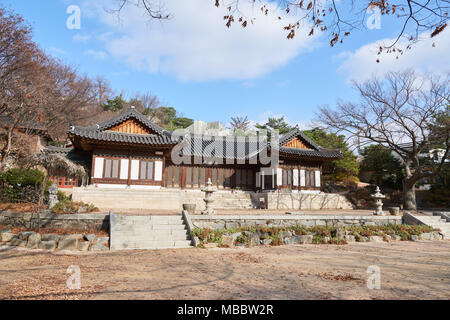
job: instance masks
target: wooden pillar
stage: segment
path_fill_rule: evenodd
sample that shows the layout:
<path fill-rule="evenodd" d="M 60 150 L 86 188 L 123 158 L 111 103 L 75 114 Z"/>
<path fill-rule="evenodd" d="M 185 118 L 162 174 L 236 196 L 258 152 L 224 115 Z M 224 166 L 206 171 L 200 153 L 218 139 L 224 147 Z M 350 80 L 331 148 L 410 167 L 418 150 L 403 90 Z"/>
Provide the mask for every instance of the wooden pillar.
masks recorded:
<path fill-rule="evenodd" d="M 127 185 L 130 186 L 131 186 L 131 163 L 132 159 L 131 154 L 131 150 L 129 151 L 128 160 L 128 170 Z"/>

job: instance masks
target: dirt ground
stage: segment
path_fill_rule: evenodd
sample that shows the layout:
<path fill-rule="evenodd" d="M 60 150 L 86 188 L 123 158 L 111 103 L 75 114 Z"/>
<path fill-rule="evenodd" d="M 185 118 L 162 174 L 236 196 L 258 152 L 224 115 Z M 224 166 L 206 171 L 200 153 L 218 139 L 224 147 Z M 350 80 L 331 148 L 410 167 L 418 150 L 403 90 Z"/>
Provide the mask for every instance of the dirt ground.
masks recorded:
<path fill-rule="evenodd" d="M 121 251 L 102 253 L 52 253 L 34 250 L 0 247 L 0 299 L 450 299 L 450 241 L 440 241 L 381 243 L 358 243 L 340 246 L 332 245 L 306 245 L 236 249 L 180 249 L 144 251 Z M 70 265 L 79 266 L 81 271 L 81 289 L 67 289 L 66 282 L 70 275 L 67 270 Z M 379 266 L 381 274 L 381 289 L 368 290 L 367 283 L 369 266 Z"/>

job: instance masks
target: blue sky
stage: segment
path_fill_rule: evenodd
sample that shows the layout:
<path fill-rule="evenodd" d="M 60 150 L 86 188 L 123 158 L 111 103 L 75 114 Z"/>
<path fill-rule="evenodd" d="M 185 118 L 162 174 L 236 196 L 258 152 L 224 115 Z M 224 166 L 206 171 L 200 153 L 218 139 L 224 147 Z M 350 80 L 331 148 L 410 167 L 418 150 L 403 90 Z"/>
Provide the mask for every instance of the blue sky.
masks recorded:
<path fill-rule="evenodd" d="M 395 37 L 395 24 L 382 16 L 380 29 L 367 29 L 355 32 L 345 43 L 331 48 L 325 36 L 308 37 L 300 34 L 293 40 L 287 40 L 276 19 L 264 21 L 258 17 L 255 24 L 244 30 L 236 26 L 227 31 L 222 20 L 223 12 L 213 6 L 212 1 L 198 0 L 182 1 L 168 0 L 173 19 L 162 23 L 149 21 L 133 8 L 126 9 L 119 20 L 116 16 L 104 10 L 112 2 L 107 0 L 94 4 L 84 1 L 51 0 L 47 1 L 18 0 L 10 1 L 1 0 L 2 4 L 8 6 L 29 21 L 34 29 L 34 39 L 43 49 L 91 76 L 103 75 L 117 92 L 124 91 L 127 95 L 150 92 L 186 116 L 197 120 L 229 122 L 230 116 L 245 115 L 258 123 L 270 116 L 284 115 L 292 125 L 297 123 L 307 128 L 318 106 L 327 104 L 333 106 L 338 99 L 353 100 L 357 98 L 350 86 L 350 79 L 363 80 L 373 74 L 380 75 L 389 70 L 405 68 L 413 68 L 431 72 L 449 71 L 450 67 L 447 55 L 449 51 L 448 32 L 442 33 L 436 48 L 432 48 L 428 40 L 421 42 L 415 51 L 396 60 L 392 56 L 383 58 L 380 64 L 376 64 L 376 41 Z M 81 9 L 81 30 L 69 30 L 66 26 L 66 21 L 69 16 L 66 12 L 68 5 L 78 5 Z"/>

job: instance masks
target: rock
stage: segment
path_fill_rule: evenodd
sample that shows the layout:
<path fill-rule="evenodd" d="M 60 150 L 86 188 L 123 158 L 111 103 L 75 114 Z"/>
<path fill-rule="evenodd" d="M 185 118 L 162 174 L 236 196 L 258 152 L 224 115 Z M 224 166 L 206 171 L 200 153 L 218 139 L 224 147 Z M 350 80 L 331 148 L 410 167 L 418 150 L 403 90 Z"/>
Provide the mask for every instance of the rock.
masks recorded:
<path fill-rule="evenodd" d="M 41 240 L 44 241 L 59 241 L 61 237 L 62 236 L 60 236 L 56 234 L 43 234 Z"/>
<path fill-rule="evenodd" d="M 392 237 L 389 235 L 385 235 L 384 238 L 385 241 L 390 242 L 392 241 Z"/>
<path fill-rule="evenodd" d="M 242 234 L 241 232 L 236 232 L 238 233 L 234 233 L 229 236 L 233 237 L 233 240 L 236 241 L 236 239 L 240 237 Z"/>
<path fill-rule="evenodd" d="M 206 248 L 217 248 L 218 246 L 218 244 L 216 243 L 207 243 L 203 244 L 203 247 Z"/>
<path fill-rule="evenodd" d="M 221 241 L 222 246 L 232 248 L 230 247 L 234 247 L 234 238 L 232 236 L 228 236 L 224 235 L 223 237 L 222 235 L 222 243 Z"/>
<path fill-rule="evenodd" d="M 388 210 L 389 211 L 391 215 L 395 216 L 399 216 L 400 214 L 400 208 L 398 207 L 392 207 L 388 208 Z"/>
<path fill-rule="evenodd" d="M 38 244 L 40 243 L 41 239 L 41 235 L 37 233 L 35 233 L 30 235 L 29 234 L 27 244 L 27 248 L 34 249 L 38 248 Z"/>
<path fill-rule="evenodd" d="M 422 233 L 420 237 L 423 240 L 440 240 L 440 236 L 439 233 L 435 232 L 431 232 L 427 233 Z"/>
<path fill-rule="evenodd" d="M 313 236 L 311 235 L 304 235 L 300 236 L 300 243 L 303 244 L 312 244 L 313 238 Z"/>
<path fill-rule="evenodd" d="M 362 241 L 360 242 L 368 242 L 369 240 L 369 238 L 365 236 L 364 235 L 361 239 Z"/>
<path fill-rule="evenodd" d="M 89 249 L 89 251 L 109 251 L 109 248 L 106 246 L 102 244 L 93 244 Z"/>
<path fill-rule="evenodd" d="M 17 238 L 17 235 L 12 233 L 1 233 L 0 236 L 0 242 L 8 242 L 14 239 L 15 238 Z"/>
<path fill-rule="evenodd" d="M 279 237 L 283 239 L 283 238 L 290 237 L 292 236 L 292 232 L 288 231 L 280 231 L 279 233 Z"/>
<path fill-rule="evenodd" d="M 69 238 L 65 239 L 62 239 L 59 241 L 57 250 L 59 251 L 64 250 L 69 250 L 73 251 L 77 250 L 78 244 L 78 239 L 76 238 Z"/>
<path fill-rule="evenodd" d="M 419 241 L 419 236 L 415 235 L 411 235 L 411 240 L 416 242 Z"/>
<path fill-rule="evenodd" d="M 38 245 L 38 248 L 41 249 L 54 251 L 56 248 L 56 241 L 54 240 L 49 240 L 47 241 L 40 241 Z"/>
<path fill-rule="evenodd" d="M 302 244 L 302 236 L 295 235 L 289 238 L 292 240 L 292 244 Z"/>
<path fill-rule="evenodd" d="M 383 242 L 383 241 L 382 237 L 378 236 L 370 236 L 369 239 L 370 242 L 375 242 L 379 243 Z"/>
<path fill-rule="evenodd" d="M 268 246 L 266 245 L 270 245 L 272 243 L 272 239 L 264 239 L 262 244 Z"/>
<path fill-rule="evenodd" d="M 90 242 L 88 241 L 79 241 L 77 247 L 78 250 L 81 251 L 88 251 L 90 244 Z"/>
<path fill-rule="evenodd" d="M 237 248 L 245 248 L 246 245 L 242 243 L 239 243 L 235 245 Z"/>
<path fill-rule="evenodd" d="M 285 244 L 288 245 L 294 244 L 293 243 L 293 238 L 291 237 L 286 237 L 283 239 Z"/>
<path fill-rule="evenodd" d="M 26 247 L 26 241 L 18 239 L 19 238 L 14 238 L 8 243 L 12 246 L 22 247 Z"/>
<path fill-rule="evenodd" d="M 62 239 L 75 239 L 79 240 L 83 239 L 83 235 L 81 234 L 72 234 L 70 235 L 66 235 L 61 238 Z"/>
<path fill-rule="evenodd" d="M 94 239 L 96 238 L 96 235 L 94 234 L 86 234 L 84 237 L 84 239 L 91 242 L 95 240 Z"/>
<path fill-rule="evenodd" d="M 18 234 L 18 238 L 21 240 L 25 240 L 24 241 L 28 240 L 28 237 L 33 234 L 37 234 L 35 232 L 29 231 L 23 231 L 25 232 L 21 232 Z"/>
<path fill-rule="evenodd" d="M 260 238 L 258 234 L 259 233 L 254 232 L 250 232 L 248 236 L 249 242 L 249 246 L 252 247 L 260 245 Z"/>
<path fill-rule="evenodd" d="M 443 240 L 443 235 L 442 235 L 437 231 L 433 231 L 432 233 L 434 237 L 435 240 Z"/>
<path fill-rule="evenodd" d="M 109 242 L 109 237 L 98 237 L 93 240 L 93 244 L 106 244 L 106 246 Z"/>
<path fill-rule="evenodd" d="M 198 247 L 200 244 L 201 243 L 199 238 L 196 236 L 194 237 L 193 238 L 193 243 L 194 247 Z"/>
<path fill-rule="evenodd" d="M 338 228 L 336 231 L 336 238 L 339 240 L 343 240 L 345 236 L 345 231 L 342 229 Z"/>
<path fill-rule="evenodd" d="M 347 243 L 351 243 L 356 242 L 355 236 L 351 235 L 346 235 L 345 234 L 344 239 Z"/>
<path fill-rule="evenodd" d="M 392 240 L 395 241 L 400 241 L 401 240 L 401 236 L 397 235 L 395 235 L 395 234 L 391 236 Z"/>
<path fill-rule="evenodd" d="M 329 243 L 331 240 L 331 238 L 327 236 L 323 237 L 323 242 L 325 243 Z"/>

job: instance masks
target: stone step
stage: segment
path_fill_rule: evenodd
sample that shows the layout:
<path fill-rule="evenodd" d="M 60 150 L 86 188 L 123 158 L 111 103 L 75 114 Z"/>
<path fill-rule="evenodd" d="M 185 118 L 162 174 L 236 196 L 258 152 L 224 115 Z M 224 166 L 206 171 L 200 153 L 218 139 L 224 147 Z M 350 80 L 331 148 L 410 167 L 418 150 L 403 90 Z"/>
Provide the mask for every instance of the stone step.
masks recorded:
<path fill-rule="evenodd" d="M 183 219 L 179 218 L 175 219 L 166 218 L 156 219 L 127 219 L 123 218 L 119 219 L 116 218 L 115 223 L 116 221 L 116 224 L 128 223 L 141 224 L 173 224 L 184 223 Z"/>
<path fill-rule="evenodd" d="M 181 215 L 167 216 L 140 216 L 116 215 L 111 226 L 112 231 L 111 244 L 112 250 L 125 249 L 151 249 L 174 248 L 187 248 L 192 247 L 189 233 L 187 232 L 187 228 Z"/>
<path fill-rule="evenodd" d="M 188 236 L 189 234 L 187 230 L 186 229 L 182 230 L 171 230 L 173 229 L 167 230 L 149 230 L 131 229 L 127 229 L 119 230 L 115 229 L 116 234 L 125 235 L 136 235 L 134 234 L 153 236 L 151 235 L 159 236 L 174 235 L 179 236 L 183 235 L 184 236 Z"/>
<path fill-rule="evenodd" d="M 114 230 L 120 232 L 132 230 L 135 230 L 139 232 L 149 232 L 159 230 L 187 230 L 185 225 L 183 224 L 179 224 L 181 225 L 123 225 L 115 227 Z"/>
<path fill-rule="evenodd" d="M 135 236 L 128 236 L 124 237 L 118 237 L 117 236 L 113 243 L 127 243 L 131 242 L 140 243 L 145 243 L 149 241 L 173 242 L 180 241 L 189 241 L 191 240 L 187 237 L 171 237 L 151 236 L 147 237 Z"/>
<path fill-rule="evenodd" d="M 154 241 L 149 240 L 145 241 L 126 241 L 121 243 L 114 246 L 115 249 L 141 249 L 162 248 L 169 248 L 192 247 L 190 240 L 172 241 Z"/>

